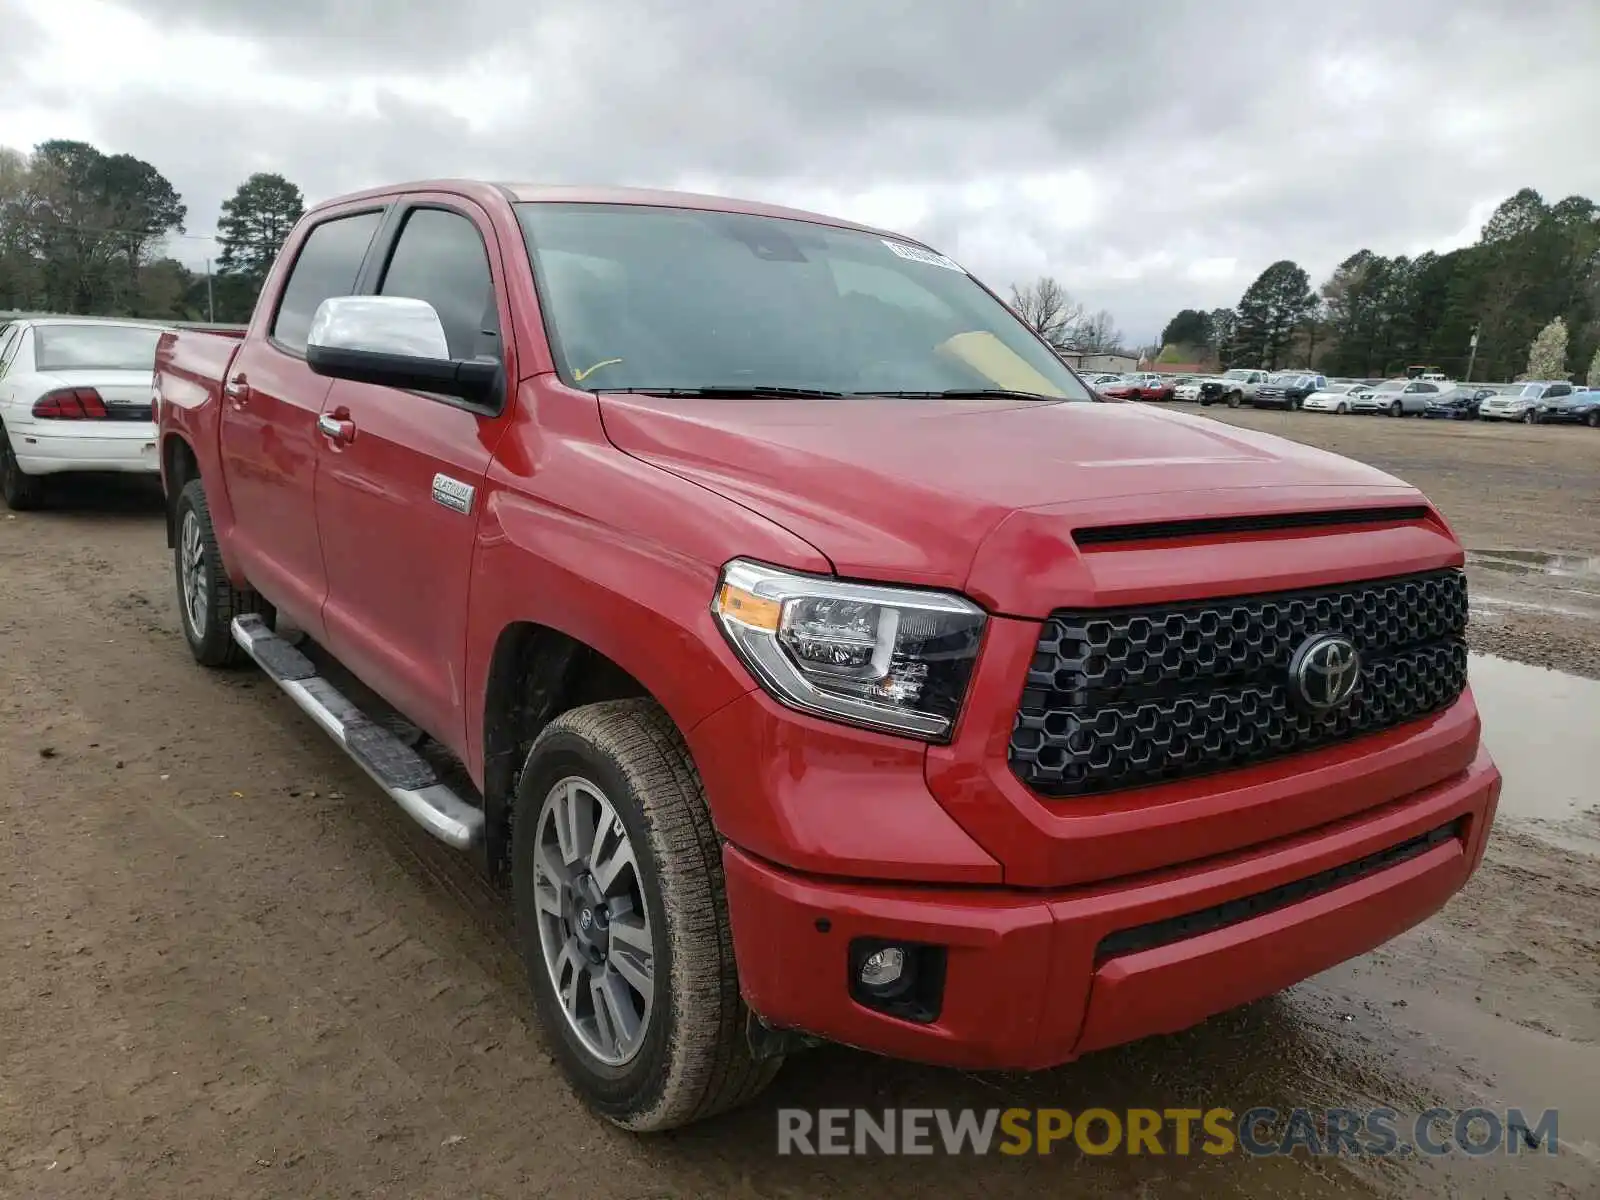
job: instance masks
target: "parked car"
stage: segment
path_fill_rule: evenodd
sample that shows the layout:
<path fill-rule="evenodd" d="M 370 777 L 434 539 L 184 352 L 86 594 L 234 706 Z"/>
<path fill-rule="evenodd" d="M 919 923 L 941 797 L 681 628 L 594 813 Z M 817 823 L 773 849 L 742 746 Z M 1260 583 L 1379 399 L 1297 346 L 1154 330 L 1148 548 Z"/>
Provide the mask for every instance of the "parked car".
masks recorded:
<path fill-rule="evenodd" d="M 1246 401 L 1253 400 L 1259 387 L 1269 379 L 1270 373 L 1264 370 L 1235 368 L 1224 372 L 1221 376 L 1203 383 L 1199 402 L 1203 407 L 1220 402 L 1236 408 Z"/>
<path fill-rule="evenodd" d="M 1147 405 L 1096 405 L 1050 347 L 961 268 L 929 247 L 886 232 L 791 210 L 672 193 L 439 182 L 372 190 L 317 205 L 289 232 L 242 337 L 179 330 L 162 336 L 154 377 L 180 630 L 194 659 L 211 668 L 253 661 L 413 819 L 510 887 L 517 944 L 556 1063 L 595 1110 L 631 1131 L 668 1129 L 751 1100 L 788 1055 L 819 1039 L 962 1068 L 1040 1069 L 1143 1036 L 1179 1030 L 1364 953 L 1438 911 L 1481 862 L 1501 787 L 1467 683 L 1467 599 L 1460 541 L 1419 491 L 1376 469 L 1245 429 L 1228 431 Z M 181 729 L 187 746 L 236 755 L 200 717 Z M 390 731 L 391 709 L 433 739 L 426 758 Z"/>
<path fill-rule="evenodd" d="M 1370 413 L 1381 412 L 1393 417 L 1412 415 L 1419 416 L 1426 414 L 1428 402 L 1451 390 L 1450 384 L 1416 379 L 1397 378 L 1386 381 L 1369 390 L 1359 390 L 1351 394 L 1351 411 L 1357 413 Z"/>
<path fill-rule="evenodd" d="M 45 477 L 73 473 L 108 472 L 157 475 L 156 435 L 151 412 L 151 377 L 161 325 L 90 318 L 14 319 L 0 335 L 0 496 L 13 511 L 38 507 Z"/>
<path fill-rule="evenodd" d="M 1450 391 L 1429 399 L 1424 414 L 1428 418 L 1445 419 L 1474 420 L 1478 418 L 1480 405 L 1485 400 L 1496 395 L 1495 388 L 1473 386 L 1458 386 Z"/>
<path fill-rule="evenodd" d="M 1185 376 L 1173 381 L 1173 399 L 1180 401 L 1193 402 L 1199 401 L 1204 384 L 1208 381 L 1207 377 L 1201 376 Z"/>
<path fill-rule="evenodd" d="M 1583 424 L 1600 427 L 1600 393 L 1582 388 L 1573 387 L 1563 391 L 1554 386 L 1534 403 L 1531 411 L 1534 424 L 1556 424 L 1560 423 Z"/>
<path fill-rule="evenodd" d="M 1328 381 L 1321 387 L 1306 396 L 1300 406 L 1307 411 L 1320 412 L 1333 412 L 1342 416 L 1350 412 L 1351 393 L 1361 389 L 1362 385 L 1358 383 Z"/>
<path fill-rule="evenodd" d="M 1120 377 L 1117 382 L 1095 389 L 1105 395 L 1125 400 L 1158 401 L 1172 399 L 1172 384 L 1162 376 L 1151 373 L 1135 373 Z"/>
<path fill-rule="evenodd" d="M 1267 382 L 1258 386 L 1253 402 L 1256 407 L 1280 407 L 1296 412 L 1307 397 L 1327 387 L 1328 382 L 1325 376 L 1295 371 L 1274 373 Z"/>
<path fill-rule="evenodd" d="M 1486 399 L 1480 404 L 1479 417 L 1488 420 L 1511 420 L 1532 424 L 1537 422 L 1536 408 L 1543 401 L 1560 398 L 1572 394 L 1572 385 L 1565 381 L 1529 381 L 1514 385 L 1495 396 Z"/>

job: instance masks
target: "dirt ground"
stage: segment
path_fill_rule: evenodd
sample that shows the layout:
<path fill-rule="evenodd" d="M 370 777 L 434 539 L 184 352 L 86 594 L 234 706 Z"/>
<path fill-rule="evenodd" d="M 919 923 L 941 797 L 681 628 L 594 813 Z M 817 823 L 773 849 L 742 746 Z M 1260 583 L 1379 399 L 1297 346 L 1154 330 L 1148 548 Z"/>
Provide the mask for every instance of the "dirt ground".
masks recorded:
<path fill-rule="evenodd" d="M 260 675 L 206 673 L 191 663 L 179 632 L 157 497 L 146 488 L 106 485 L 79 490 L 46 511 L 0 522 L 0 1197 L 587 1197 L 599 1200 L 729 1197 L 1347 1196 L 1600 1196 L 1600 827 L 1589 782 L 1600 769 L 1592 738 L 1600 684 L 1509 664 L 1492 678 L 1505 723 L 1485 725 L 1506 770 L 1506 797 L 1485 867 L 1441 915 L 1375 953 L 1179 1036 L 1150 1040 L 1035 1076 L 982 1076 L 890 1063 L 838 1048 L 796 1057 L 756 1107 L 671 1136 L 633 1139 L 592 1118 L 569 1094 L 542 1045 L 508 931 L 507 908 L 470 865 L 414 828 Z M 1478 650 L 1600 679 L 1600 600 L 1581 563 L 1600 554 L 1600 435 L 1584 429 L 1506 428 L 1246 412 L 1220 415 L 1356 455 L 1424 487 L 1482 559 L 1471 568 Z M 1314 1105 L 1560 1109 L 1561 1154 L 1397 1160 L 1088 1156 L 1073 1148 L 1029 1158 L 779 1158 L 775 1152 L 778 1107 L 1210 1107 Z M 1557 793 L 1575 798 L 1558 825 L 1540 819 L 1542 801 Z M 1565 551 L 1549 575 L 1509 551 Z M 1553 697 L 1554 715 L 1523 731 L 1514 718 Z"/>

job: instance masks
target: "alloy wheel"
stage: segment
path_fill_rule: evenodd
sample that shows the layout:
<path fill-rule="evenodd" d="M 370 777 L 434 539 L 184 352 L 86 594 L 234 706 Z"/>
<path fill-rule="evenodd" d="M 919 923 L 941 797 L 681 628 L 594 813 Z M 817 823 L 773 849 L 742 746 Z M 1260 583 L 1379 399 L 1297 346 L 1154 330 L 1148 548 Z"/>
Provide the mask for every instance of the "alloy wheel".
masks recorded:
<path fill-rule="evenodd" d="M 180 536 L 180 570 L 185 611 L 192 632 L 197 639 L 205 638 L 209 616 L 208 579 L 204 561 L 204 543 L 197 514 L 191 509 L 184 513 Z"/>
<path fill-rule="evenodd" d="M 569 1027 L 588 1052 L 607 1066 L 623 1066 L 638 1054 L 648 1032 L 653 1011 L 656 954 L 638 861 L 623 822 L 601 788 L 585 778 L 570 776 L 557 782 L 545 797 L 537 819 L 534 876 L 539 942 L 549 977 Z"/>

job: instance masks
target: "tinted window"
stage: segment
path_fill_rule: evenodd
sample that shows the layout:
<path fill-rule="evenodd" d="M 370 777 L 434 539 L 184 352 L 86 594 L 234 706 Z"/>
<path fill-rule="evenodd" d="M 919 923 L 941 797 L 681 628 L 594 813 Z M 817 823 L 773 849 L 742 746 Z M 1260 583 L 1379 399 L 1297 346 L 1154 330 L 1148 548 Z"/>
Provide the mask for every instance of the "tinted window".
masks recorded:
<path fill-rule="evenodd" d="M 1571 389 L 1569 385 L 1561 384 L 1557 384 L 1552 386 L 1545 394 L 1545 398 L 1552 398 L 1564 396 L 1571 394 Z"/>
<path fill-rule="evenodd" d="M 47 323 L 35 327 L 35 368 L 41 372 L 86 369 L 153 371 L 157 343 L 162 331 L 155 328 L 109 325 Z"/>
<path fill-rule="evenodd" d="M 779 388 L 867 394 L 997 388 L 1057 399 L 1089 400 L 1077 378 L 1015 315 L 954 263 L 925 249 L 874 234 L 797 220 L 747 214 L 627 205 L 537 203 L 518 206 L 563 378 L 588 388 Z"/>
<path fill-rule="evenodd" d="M 461 214 L 437 209 L 416 209 L 409 214 L 385 272 L 379 293 L 428 301 L 437 312 L 444 329 L 452 358 L 458 359 L 498 355 L 498 314 L 485 245 L 474 224 Z"/>
<path fill-rule="evenodd" d="M 316 226 L 303 244 L 285 287 L 272 332 L 274 339 L 295 351 L 304 351 L 314 313 L 324 299 L 352 294 L 365 255 L 380 222 L 381 213 L 373 212 L 332 219 Z"/>

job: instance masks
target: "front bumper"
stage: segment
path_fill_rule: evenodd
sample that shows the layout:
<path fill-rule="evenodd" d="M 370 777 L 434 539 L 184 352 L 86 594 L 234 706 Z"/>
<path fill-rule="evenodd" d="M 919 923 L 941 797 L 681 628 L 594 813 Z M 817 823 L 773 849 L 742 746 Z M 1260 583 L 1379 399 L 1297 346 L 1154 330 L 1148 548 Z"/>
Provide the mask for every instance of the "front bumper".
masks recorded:
<path fill-rule="evenodd" d="M 94 435 L 52 433 L 36 424 L 19 426 L 12 432 L 12 446 L 18 464 L 24 473 L 32 476 L 77 472 L 98 472 L 159 474 L 159 466 L 154 425 L 139 424 L 116 426 L 108 425 L 97 428 Z"/>
<path fill-rule="evenodd" d="M 1056 890 L 849 883 L 781 868 L 729 843 L 723 856 L 739 973 L 746 1001 L 771 1024 L 898 1057 L 979 1069 L 1043 1069 L 1097 1049 L 1190 1026 L 1209 1016 L 1274 992 L 1379 945 L 1436 912 L 1464 884 L 1481 859 L 1500 790 L 1500 774 L 1481 747 L 1466 771 L 1390 804 L 1264 845 L 1130 878 Z M 922 1022 L 904 1019 L 867 1007 L 850 996 L 850 946 L 858 938 L 944 947 L 947 961 L 937 1017 Z M 1253 915 L 1159 944 L 1109 953 L 1101 945 L 1107 937 L 1265 894 L 1273 904 L 1226 908 Z M 1290 885 L 1356 862 L 1448 825 L 1450 834 L 1417 854 L 1294 900 L 1276 903 Z"/>

